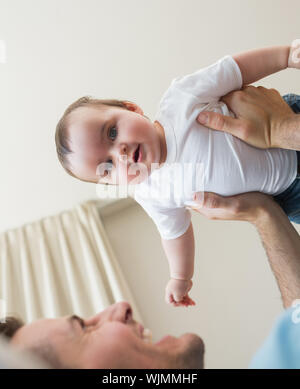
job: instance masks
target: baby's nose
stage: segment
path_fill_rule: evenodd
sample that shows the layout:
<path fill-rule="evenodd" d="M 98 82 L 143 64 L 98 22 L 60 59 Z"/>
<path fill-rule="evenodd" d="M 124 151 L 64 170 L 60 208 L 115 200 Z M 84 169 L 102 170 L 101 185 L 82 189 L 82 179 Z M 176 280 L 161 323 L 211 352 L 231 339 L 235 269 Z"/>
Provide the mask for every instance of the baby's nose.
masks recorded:
<path fill-rule="evenodd" d="M 121 144 L 119 147 L 119 156 L 118 156 L 120 161 L 126 162 L 128 158 L 128 148 L 126 144 Z"/>

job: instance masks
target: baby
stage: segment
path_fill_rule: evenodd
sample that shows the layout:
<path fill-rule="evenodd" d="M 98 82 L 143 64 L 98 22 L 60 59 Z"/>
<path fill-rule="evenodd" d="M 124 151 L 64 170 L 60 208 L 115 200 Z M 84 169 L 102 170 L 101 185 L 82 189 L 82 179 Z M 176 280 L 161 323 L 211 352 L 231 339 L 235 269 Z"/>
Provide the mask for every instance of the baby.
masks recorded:
<path fill-rule="evenodd" d="M 279 149 L 264 150 L 252 147 L 228 133 L 214 131 L 201 125 L 197 119 L 201 111 L 210 110 L 233 116 L 220 98 L 228 93 L 288 67 L 300 68 L 300 41 L 296 40 L 291 46 L 283 46 L 260 49 L 233 56 L 226 56 L 214 64 L 189 75 L 174 80 L 161 99 L 154 122 L 149 121 L 139 106 L 132 102 L 115 100 L 99 100 L 83 97 L 68 107 L 56 128 L 56 144 L 59 160 L 68 173 L 83 181 L 106 184 L 136 184 L 134 198 L 146 211 L 155 223 L 161 235 L 163 247 L 169 262 L 170 278 L 166 288 L 165 300 L 175 306 L 186 306 L 196 304 L 189 296 L 194 268 L 194 239 L 190 212 L 187 208 L 193 205 L 194 192 L 210 191 L 225 196 L 254 191 L 260 191 L 274 196 L 293 222 L 300 222 L 299 200 L 300 186 L 299 162 L 296 151 Z M 300 98 L 292 94 L 293 100 L 291 106 L 300 105 Z"/>

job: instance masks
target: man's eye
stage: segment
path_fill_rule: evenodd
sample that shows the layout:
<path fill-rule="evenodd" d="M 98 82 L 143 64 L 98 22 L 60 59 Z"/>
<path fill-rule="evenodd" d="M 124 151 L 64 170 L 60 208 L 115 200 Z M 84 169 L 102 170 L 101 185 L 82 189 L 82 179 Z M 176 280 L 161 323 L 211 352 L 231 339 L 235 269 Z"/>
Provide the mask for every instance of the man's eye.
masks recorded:
<path fill-rule="evenodd" d="M 117 135 L 117 130 L 115 126 L 110 128 L 109 128 L 108 132 L 108 136 L 111 140 L 115 140 L 115 139 Z"/>
<path fill-rule="evenodd" d="M 111 164 L 109 165 L 113 165 L 113 163 L 112 159 L 108 159 L 106 163 Z M 111 167 L 112 169 L 112 166 Z"/>

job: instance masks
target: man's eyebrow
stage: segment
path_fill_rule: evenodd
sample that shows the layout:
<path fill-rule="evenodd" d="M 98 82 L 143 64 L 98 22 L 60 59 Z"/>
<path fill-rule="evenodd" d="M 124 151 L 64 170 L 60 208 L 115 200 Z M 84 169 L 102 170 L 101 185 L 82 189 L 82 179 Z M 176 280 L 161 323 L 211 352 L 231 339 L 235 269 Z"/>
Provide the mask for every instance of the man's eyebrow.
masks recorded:
<path fill-rule="evenodd" d="M 74 321 L 78 321 L 81 327 L 83 328 L 85 327 L 84 320 L 78 316 L 77 315 L 73 315 L 69 317 L 68 316 L 68 321 L 71 325 L 74 330 Z"/>

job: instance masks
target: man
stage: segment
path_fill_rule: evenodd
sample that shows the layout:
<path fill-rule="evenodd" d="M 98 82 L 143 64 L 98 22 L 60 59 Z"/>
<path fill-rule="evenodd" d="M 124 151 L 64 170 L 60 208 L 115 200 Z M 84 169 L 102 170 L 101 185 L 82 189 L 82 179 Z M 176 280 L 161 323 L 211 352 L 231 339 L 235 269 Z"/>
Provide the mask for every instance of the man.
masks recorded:
<path fill-rule="evenodd" d="M 186 334 L 179 338 L 167 336 L 154 345 L 143 341 L 143 327 L 133 320 L 131 306 L 124 302 L 115 304 L 93 317 L 86 320 L 74 316 L 56 319 L 43 319 L 24 326 L 15 327 L 13 332 L 6 331 L 11 335 L 11 344 L 21 349 L 34 352 L 47 361 L 54 367 L 91 368 L 203 368 L 204 344 L 198 336 L 191 334 Z M 243 220 L 253 223 L 259 232 L 268 255 L 280 289 L 285 307 L 289 307 L 294 299 L 300 298 L 300 238 L 279 205 L 266 195 L 255 192 L 226 198 L 209 193 L 205 195 L 203 205 L 197 210 L 210 218 Z M 298 350 L 297 366 L 300 367 L 300 344 Z M 297 327 L 300 340 L 300 323 Z"/>
<path fill-rule="evenodd" d="M 154 345 L 143 340 L 143 327 L 133 319 L 131 308 L 128 303 L 122 302 L 113 305 L 94 317 L 84 320 L 76 316 L 54 319 L 43 319 L 23 326 L 12 319 L 0 327 L 0 332 L 6 331 L 13 346 L 36 353 L 54 367 L 91 368 L 203 368 L 204 346 L 202 340 L 195 334 L 186 334 L 178 338 L 167 336 Z M 212 219 L 231 219 L 248 221 L 256 227 L 260 235 L 279 286 L 285 308 L 289 307 L 295 299 L 300 298 L 300 237 L 278 204 L 266 195 L 255 192 L 226 198 L 207 192 L 197 211 Z M 290 358 L 284 358 L 284 362 L 293 361 L 288 367 L 300 367 L 300 345 L 293 343 L 295 333 L 300 335 L 300 326 L 289 320 L 291 316 L 285 316 L 284 332 L 279 324 L 281 338 L 276 343 L 277 330 L 271 339 L 253 361 L 252 367 L 275 367 L 284 367 L 279 359 L 271 360 L 276 355 L 282 356 L 281 349 L 283 339 L 285 354 Z M 271 91 L 258 90 L 260 98 L 270 100 L 275 99 L 278 106 L 272 111 L 277 114 L 279 105 L 284 113 L 280 116 L 280 120 L 287 114 L 285 102 Z M 264 130 L 272 135 L 275 122 L 277 129 L 278 121 L 269 119 L 266 114 L 259 117 Z M 260 123 L 253 111 L 253 119 L 247 119 L 247 128 L 255 128 L 255 122 Z M 253 142 L 260 142 L 260 132 L 252 136 Z M 248 104 L 249 110 L 256 111 L 259 106 Z M 247 103 L 241 103 L 246 111 Z M 291 315 L 289 310 L 285 315 Z M 291 323 L 296 325 L 291 329 Z"/>
<path fill-rule="evenodd" d="M 197 211 L 210 219 L 227 220 L 238 220 L 247 221 L 253 224 L 259 233 L 281 293 L 284 307 L 289 308 L 294 304 L 294 308 L 288 309 L 277 322 L 264 345 L 255 356 L 250 367 L 255 368 L 300 368 L 300 243 L 300 237 L 279 205 L 266 195 L 256 192 L 228 197 L 222 197 L 212 193 L 206 193 Z"/>
<path fill-rule="evenodd" d="M 225 219 L 247 220 L 254 223 L 260 235 L 282 295 L 284 307 L 289 309 L 276 322 L 269 336 L 250 364 L 251 368 L 300 368 L 300 237 L 277 204 L 268 199 L 261 209 L 259 206 L 259 201 L 263 201 L 263 194 L 251 193 L 245 195 L 223 198 L 214 194 L 205 193 L 204 205 L 197 210 L 212 219 Z M 216 130 L 225 131 L 239 138 L 256 147 L 262 148 L 279 147 L 289 149 L 300 150 L 300 116 L 293 112 L 300 113 L 300 108 L 298 103 L 293 106 L 293 111 L 283 100 L 276 90 L 259 87 L 247 86 L 243 91 L 233 92 L 222 98 L 235 114 L 236 118 L 227 117 L 213 112 L 204 112 L 197 120 Z M 250 213 L 250 208 L 244 203 L 257 196 L 260 196 L 256 207 Z M 257 218 L 257 212 L 261 212 L 261 216 Z"/>
<path fill-rule="evenodd" d="M 133 319 L 131 307 L 127 302 L 120 302 L 111 306 L 94 316 L 85 320 L 76 316 L 65 317 L 56 319 L 41 319 L 27 325 L 15 325 L 15 319 L 12 318 L 2 325 L 2 333 L 6 327 L 6 332 L 10 337 L 10 343 L 21 350 L 28 351 L 38 355 L 51 366 L 55 368 L 159 368 L 202 368 L 204 348 L 202 340 L 195 334 L 186 334 L 178 338 L 167 336 L 155 344 L 150 343 L 145 339 L 143 326 Z M 8 331 L 8 327 L 14 327 L 14 331 Z"/>

